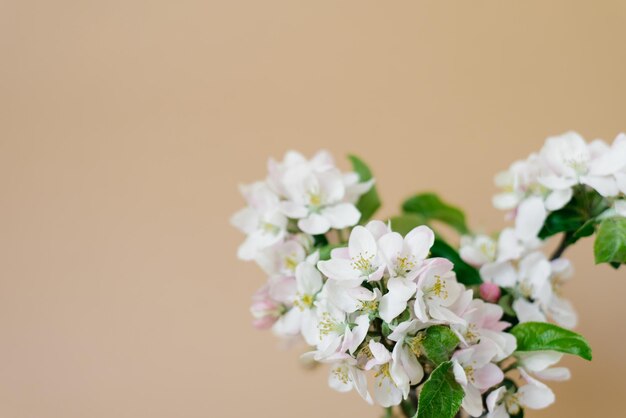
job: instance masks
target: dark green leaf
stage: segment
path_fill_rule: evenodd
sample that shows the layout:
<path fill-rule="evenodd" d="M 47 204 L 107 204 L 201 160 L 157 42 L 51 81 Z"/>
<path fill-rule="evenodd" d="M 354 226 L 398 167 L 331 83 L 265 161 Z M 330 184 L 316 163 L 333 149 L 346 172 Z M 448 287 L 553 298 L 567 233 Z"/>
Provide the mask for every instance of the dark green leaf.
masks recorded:
<path fill-rule="evenodd" d="M 363 224 L 368 221 L 381 206 L 381 202 L 375 185 L 373 185 L 369 191 L 360 197 L 356 205 L 357 208 L 361 213 L 360 223 Z M 354 170 L 357 174 L 361 182 L 370 181 L 373 177 L 372 172 L 366 164 L 360 159 L 354 155 L 350 155 L 349 158 L 352 164 Z"/>
<path fill-rule="evenodd" d="M 452 353 L 459 343 L 459 339 L 457 336 L 449 327 L 441 325 L 436 325 L 428 328 L 425 333 L 425 337 L 422 343 L 426 357 L 432 361 L 436 366 L 449 360 Z"/>
<path fill-rule="evenodd" d="M 546 220 L 542 229 L 539 234 L 540 238 L 544 239 L 561 232 L 567 233 L 568 241 L 571 245 L 580 238 L 592 235 L 595 231 L 596 217 L 608 208 L 607 200 L 594 190 L 580 186 L 576 188 L 573 197 L 567 205 L 561 209 L 550 213 Z"/>
<path fill-rule="evenodd" d="M 442 257 L 451 261 L 454 265 L 454 270 L 456 273 L 458 281 L 466 285 L 473 285 L 482 283 L 482 280 L 477 269 L 463 261 L 457 251 L 440 238 L 436 238 L 434 244 L 431 248 L 431 257 Z"/>
<path fill-rule="evenodd" d="M 453 364 L 449 361 L 441 364 L 435 369 L 423 386 L 419 396 L 418 407 L 418 411 L 414 418 L 453 418 L 459 410 L 464 396 L 463 388 L 456 382 L 452 370 Z"/>
<path fill-rule="evenodd" d="M 438 195 L 431 193 L 422 193 L 406 200 L 402 207 L 404 212 L 417 214 L 422 216 L 427 220 L 436 220 L 444 223 L 452 227 L 462 234 L 466 234 L 469 231 L 467 227 L 464 213 L 460 209 L 441 200 Z"/>
<path fill-rule="evenodd" d="M 509 332 L 517 338 L 517 351 L 525 352 L 528 351 L 541 351 L 548 350 L 577 355 L 587 360 L 592 360 L 592 351 L 587 341 L 580 335 L 572 331 L 564 329 L 552 324 L 540 322 L 527 322 L 516 325 Z"/>
<path fill-rule="evenodd" d="M 618 263 L 622 264 L 626 263 L 626 218 L 620 217 L 606 218 L 601 222 L 598 231 L 594 246 L 595 259 L 596 263 Z"/>

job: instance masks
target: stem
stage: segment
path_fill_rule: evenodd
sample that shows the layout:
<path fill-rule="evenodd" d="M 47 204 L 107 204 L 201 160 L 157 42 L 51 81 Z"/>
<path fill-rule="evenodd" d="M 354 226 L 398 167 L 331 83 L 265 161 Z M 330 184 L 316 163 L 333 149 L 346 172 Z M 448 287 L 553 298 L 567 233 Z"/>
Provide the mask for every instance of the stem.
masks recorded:
<path fill-rule="evenodd" d="M 570 238 L 569 234 L 565 233 L 564 233 L 562 237 L 562 239 L 559 245 L 555 251 L 550 258 L 550 260 L 554 260 L 560 258 L 564 252 L 570 244 L 569 239 Z"/>

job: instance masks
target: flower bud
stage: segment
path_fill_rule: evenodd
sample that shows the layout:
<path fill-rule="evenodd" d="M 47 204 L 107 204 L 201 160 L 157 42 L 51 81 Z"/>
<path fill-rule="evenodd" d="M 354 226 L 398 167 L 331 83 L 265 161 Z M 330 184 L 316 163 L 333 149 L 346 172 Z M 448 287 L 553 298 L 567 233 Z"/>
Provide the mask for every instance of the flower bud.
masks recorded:
<path fill-rule="evenodd" d="M 488 302 L 493 303 L 497 303 L 501 295 L 501 291 L 498 285 L 489 282 L 485 282 L 480 285 L 480 295 L 482 299 Z"/>

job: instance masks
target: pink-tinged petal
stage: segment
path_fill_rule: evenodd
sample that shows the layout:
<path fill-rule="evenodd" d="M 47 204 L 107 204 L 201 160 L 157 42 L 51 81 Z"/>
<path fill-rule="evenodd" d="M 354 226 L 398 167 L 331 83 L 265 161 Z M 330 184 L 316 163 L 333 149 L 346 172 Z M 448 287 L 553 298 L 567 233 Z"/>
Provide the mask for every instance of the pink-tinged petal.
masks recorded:
<path fill-rule="evenodd" d="M 501 369 L 496 365 L 492 363 L 487 363 L 484 367 L 474 370 L 474 384 L 478 389 L 484 390 L 501 383 L 504 378 L 504 375 Z"/>
<path fill-rule="evenodd" d="M 571 373 L 569 369 L 565 367 L 557 367 L 555 368 L 551 368 L 535 373 L 537 377 L 544 380 L 555 381 L 565 381 L 571 379 Z"/>
<path fill-rule="evenodd" d="M 288 277 L 276 276 L 270 280 L 268 293 L 271 298 L 276 301 L 282 303 L 286 304 L 290 304 L 294 301 L 297 291 L 297 285 L 296 281 L 294 277 Z"/>
<path fill-rule="evenodd" d="M 318 269 L 326 276 L 331 279 L 338 280 L 354 280 L 360 278 L 360 273 L 352 267 L 351 261 L 348 259 L 336 258 L 332 258 L 329 260 L 318 261 L 317 265 Z"/>
<path fill-rule="evenodd" d="M 480 270 L 481 277 L 487 282 L 494 283 L 502 287 L 513 287 L 517 282 L 517 274 L 512 265 L 508 261 L 503 263 L 493 263 L 485 264 Z"/>
<path fill-rule="evenodd" d="M 585 184 L 596 190 L 600 194 L 605 197 L 610 197 L 618 195 L 619 191 L 616 179 L 611 176 L 596 176 L 588 175 L 580 178 L 581 183 Z"/>
<path fill-rule="evenodd" d="M 501 295 L 501 291 L 499 286 L 493 283 L 487 282 L 481 284 L 479 290 L 481 298 L 486 301 L 492 303 L 497 303 Z"/>
<path fill-rule="evenodd" d="M 376 256 L 377 252 L 377 245 L 376 241 L 372 235 L 372 233 L 362 226 L 356 226 L 351 232 L 349 240 L 349 253 L 351 258 L 366 257 Z"/>
<path fill-rule="evenodd" d="M 434 243 L 434 232 L 428 227 L 423 225 L 415 228 L 408 233 L 405 238 L 405 242 L 412 254 L 419 260 L 423 260 L 428 257 L 430 249 Z"/>
<path fill-rule="evenodd" d="M 564 207 L 571 199 L 573 195 L 573 188 L 566 188 L 568 189 L 555 190 L 550 193 L 546 199 L 545 206 L 548 210 L 553 211 L 558 210 Z"/>
<path fill-rule="evenodd" d="M 290 218 L 297 219 L 305 218 L 308 214 L 308 209 L 304 205 L 289 201 L 282 201 L 280 205 L 281 212 Z"/>
<path fill-rule="evenodd" d="M 317 235 L 326 233 L 330 228 L 330 222 L 324 217 L 319 214 L 313 214 L 308 215 L 309 216 L 298 221 L 298 226 L 302 231 L 313 235 Z"/>
<path fill-rule="evenodd" d="M 264 316 L 266 317 L 257 318 L 253 320 L 253 327 L 260 330 L 265 330 L 271 328 L 277 320 L 278 319 L 277 317 L 269 316 Z"/>
<path fill-rule="evenodd" d="M 519 206 L 515 223 L 515 230 L 518 237 L 524 241 L 527 241 L 536 237 L 541 229 L 547 216 L 547 213 L 542 199 L 538 197 L 531 197 L 522 202 Z"/>
<path fill-rule="evenodd" d="M 341 203 L 333 206 L 328 206 L 322 210 L 322 215 L 329 221 L 332 228 L 341 229 L 358 224 L 361 214 L 355 206 L 349 203 Z"/>

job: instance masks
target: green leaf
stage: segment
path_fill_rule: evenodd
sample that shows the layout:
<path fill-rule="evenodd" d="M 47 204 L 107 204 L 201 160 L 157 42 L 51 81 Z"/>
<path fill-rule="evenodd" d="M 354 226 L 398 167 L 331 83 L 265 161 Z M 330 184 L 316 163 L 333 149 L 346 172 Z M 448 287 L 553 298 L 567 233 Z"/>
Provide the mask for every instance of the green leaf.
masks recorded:
<path fill-rule="evenodd" d="M 516 314 L 512 307 L 512 304 L 514 300 L 513 295 L 509 293 L 507 293 L 502 296 L 498 301 L 498 305 L 502 308 L 504 313 L 509 316 L 516 317 Z"/>
<path fill-rule="evenodd" d="M 465 234 L 469 232 L 466 222 L 464 213 L 460 209 L 441 200 L 438 195 L 431 193 L 422 193 L 407 199 L 402 206 L 404 212 L 417 214 L 422 216 L 427 220 L 436 220 L 444 223 L 452 227 L 460 233 Z"/>
<path fill-rule="evenodd" d="M 620 217 L 614 217 L 603 220 L 600 224 L 594 246 L 595 260 L 596 264 L 603 263 L 615 263 L 626 264 L 626 218 Z"/>
<path fill-rule="evenodd" d="M 452 371 L 453 363 L 449 361 L 441 364 L 434 370 L 424 385 L 419 395 L 418 410 L 414 418 L 453 418 L 459 410 L 464 396 L 464 392 L 462 388 L 456 381 Z"/>
<path fill-rule="evenodd" d="M 381 202 L 375 185 L 373 185 L 369 191 L 361 196 L 356 205 L 357 208 L 361 213 L 360 223 L 363 224 L 368 221 L 381 206 Z M 348 157 L 352 163 L 353 169 L 357 174 L 361 182 L 370 181 L 373 177 L 372 172 L 366 164 L 359 158 L 353 155 L 349 155 Z"/>
<path fill-rule="evenodd" d="M 458 281 L 466 285 L 473 285 L 482 283 L 482 280 L 477 269 L 463 261 L 456 250 L 440 238 L 436 238 L 434 244 L 431 248 L 431 257 L 443 257 L 451 261 L 454 265 L 454 270 L 456 273 Z"/>
<path fill-rule="evenodd" d="M 588 360 L 592 360 L 592 351 L 587 341 L 580 335 L 572 331 L 564 329 L 552 324 L 540 322 L 527 322 L 516 325 L 509 332 L 517 338 L 517 351 L 541 351 L 548 350 L 577 355 L 582 358 Z"/>
<path fill-rule="evenodd" d="M 404 236 L 413 229 L 418 226 L 426 224 L 426 219 L 422 216 L 416 214 L 409 213 L 393 217 L 390 219 L 392 228 L 392 230 L 399 233 Z"/>
<path fill-rule="evenodd" d="M 457 336 L 449 327 L 441 325 L 436 325 L 428 328 L 425 332 L 425 337 L 422 343 L 426 357 L 427 356 L 436 366 L 449 360 L 454 350 L 460 342 Z"/>
<path fill-rule="evenodd" d="M 559 233 L 563 232 L 567 234 L 569 243 L 572 244 L 581 238 L 592 235 L 595 231 L 595 226 L 597 222 L 596 217 L 608 208 L 607 200 L 594 190 L 583 187 L 577 187 L 572 198 L 565 207 L 549 214 L 539 235 L 540 238 L 544 239 Z"/>

